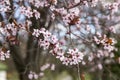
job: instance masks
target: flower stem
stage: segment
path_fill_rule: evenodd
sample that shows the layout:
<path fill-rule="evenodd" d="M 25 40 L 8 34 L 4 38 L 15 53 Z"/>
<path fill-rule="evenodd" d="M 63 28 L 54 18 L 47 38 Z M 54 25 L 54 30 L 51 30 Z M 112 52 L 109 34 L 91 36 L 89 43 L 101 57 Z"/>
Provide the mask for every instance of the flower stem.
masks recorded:
<path fill-rule="evenodd" d="M 85 80 L 85 77 L 84 72 L 80 72 L 80 68 L 78 63 L 77 67 L 78 69 L 78 80 Z"/>
<path fill-rule="evenodd" d="M 78 71 L 78 80 L 81 80 L 80 77 L 81 79 L 80 74 L 80 69 L 79 64 L 77 65 Z"/>

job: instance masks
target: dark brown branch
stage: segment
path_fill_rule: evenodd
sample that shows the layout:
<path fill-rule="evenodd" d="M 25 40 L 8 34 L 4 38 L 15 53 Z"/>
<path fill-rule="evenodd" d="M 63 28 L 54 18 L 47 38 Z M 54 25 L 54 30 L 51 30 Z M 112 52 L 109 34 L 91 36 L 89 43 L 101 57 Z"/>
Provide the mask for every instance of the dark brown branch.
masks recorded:
<path fill-rule="evenodd" d="M 80 2 L 71 6 L 68 6 L 67 9 L 69 9 L 79 6 L 81 4 L 81 0 Z"/>

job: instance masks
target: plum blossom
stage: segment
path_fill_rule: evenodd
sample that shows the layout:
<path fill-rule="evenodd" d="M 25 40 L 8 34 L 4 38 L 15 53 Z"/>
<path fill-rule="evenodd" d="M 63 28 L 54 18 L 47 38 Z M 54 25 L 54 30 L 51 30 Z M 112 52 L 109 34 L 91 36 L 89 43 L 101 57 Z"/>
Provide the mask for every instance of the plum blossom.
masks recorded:
<path fill-rule="evenodd" d="M 5 6 L 0 8 L 0 12 L 6 12 L 11 10 L 12 9 L 8 6 Z"/>
<path fill-rule="evenodd" d="M 1 48 L 0 51 L 0 60 L 4 60 L 8 58 L 10 58 L 10 50 L 6 50 L 5 48 Z"/>
<path fill-rule="evenodd" d="M 112 27 L 109 27 L 109 31 L 113 32 L 111 33 L 116 33 L 115 27 L 114 26 L 110 26 Z"/>
<path fill-rule="evenodd" d="M 29 18 L 33 17 L 33 13 L 31 7 L 27 7 L 21 6 L 20 8 L 21 14 L 23 14 Z"/>
<path fill-rule="evenodd" d="M 115 50 L 114 44 L 115 46 L 116 42 L 114 38 L 107 38 L 107 36 L 105 35 L 101 36 L 101 34 L 98 39 L 95 35 L 94 37 L 94 41 L 98 44 L 102 44 L 104 49 L 107 50 L 109 51 L 107 52 L 110 52 L 114 50 Z"/>
<path fill-rule="evenodd" d="M 50 67 L 50 64 L 48 63 L 44 64 L 46 65 L 41 66 L 40 70 L 43 71 L 44 71 Z"/>
<path fill-rule="evenodd" d="M 45 73 L 41 72 L 39 74 L 40 77 L 44 76 L 44 74 Z"/>
<path fill-rule="evenodd" d="M 62 17 L 63 19 L 63 23 L 64 21 L 65 25 L 71 25 L 80 24 L 80 19 L 78 15 L 76 13 L 72 12 L 70 13 L 69 13 Z"/>
<path fill-rule="evenodd" d="M 56 36 L 52 35 L 51 38 L 51 43 L 53 44 L 57 43 L 58 39 L 57 40 Z"/>
<path fill-rule="evenodd" d="M 33 33 L 32 34 L 33 36 L 38 37 L 39 37 L 40 34 L 42 34 L 44 38 L 45 39 L 39 39 L 39 43 L 40 47 L 43 47 L 44 49 L 48 49 L 50 45 L 51 44 L 55 44 L 57 42 L 57 38 L 56 37 L 51 35 L 51 33 L 43 28 L 42 29 L 38 30 L 40 29 L 34 29 Z"/>
<path fill-rule="evenodd" d="M 36 19 L 39 19 L 40 18 L 40 14 L 37 10 L 33 10 L 33 12 L 35 16 Z"/>
<path fill-rule="evenodd" d="M 33 79 L 33 75 L 31 71 L 28 76 L 29 79 Z"/>
<path fill-rule="evenodd" d="M 50 5 L 47 0 L 40 1 L 38 0 L 29 0 L 29 3 L 33 4 L 36 8 L 40 8 L 41 6 L 41 8 L 46 7 Z M 57 0 L 55 0 L 55 1 L 56 1 Z"/>
<path fill-rule="evenodd" d="M 44 71 L 48 69 L 52 70 L 53 72 L 55 69 L 55 64 L 53 64 L 47 63 L 43 65 L 40 67 L 40 71 L 41 72 L 37 73 L 33 71 L 30 71 L 28 75 L 28 77 L 30 80 L 34 79 L 38 79 L 39 77 L 43 77 L 45 75 Z"/>
<path fill-rule="evenodd" d="M 15 36 L 17 33 L 17 25 L 16 27 L 14 23 L 10 24 L 7 24 L 5 29 L 7 32 L 7 36 L 11 35 Z"/>
<path fill-rule="evenodd" d="M 47 40 L 43 40 L 39 39 L 39 43 L 40 47 L 43 47 L 44 49 L 44 50 L 49 48 L 50 44 L 51 43 Z"/>
<path fill-rule="evenodd" d="M 54 69 L 55 71 L 55 64 L 45 63 L 47 64 L 45 64 L 40 67 L 40 71 L 42 72 L 39 73 L 43 73 L 45 70 L 49 69 L 53 71 Z"/>
<path fill-rule="evenodd" d="M 44 2 L 40 2 L 39 0 L 35 0 L 35 4 L 34 2 L 35 6 L 35 7 L 39 8 L 40 7 L 44 7 Z"/>
<path fill-rule="evenodd" d="M 63 64 L 68 65 L 68 64 L 72 65 L 76 65 L 80 62 L 82 62 L 84 56 L 83 53 L 79 52 L 78 49 L 69 49 L 67 53 L 69 54 L 66 56 L 65 57 L 63 60 Z"/>
<path fill-rule="evenodd" d="M 39 37 L 40 33 L 39 29 L 34 29 L 34 30 L 32 34 L 33 36 L 38 37 Z"/>
<path fill-rule="evenodd" d="M 0 3 L 1 8 L 0 6 L 0 12 L 6 12 L 11 10 L 10 5 L 10 1 L 8 0 L 1 0 Z"/>
<path fill-rule="evenodd" d="M 38 79 L 39 75 L 38 77 L 38 74 L 34 73 L 36 72 L 30 71 L 29 75 L 28 73 L 28 78 L 32 80 L 33 79 Z"/>
<path fill-rule="evenodd" d="M 114 3 L 110 3 L 104 4 L 104 7 L 108 7 L 109 10 L 112 10 L 112 13 L 119 11 L 118 10 L 119 3 L 115 2 Z"/>
<path fill-rule="evenodd" d="M 69 9 L 70 13 L 74 13 L 74 15 L 78 16 L 80 12 L 79 8 L 75 7 L 76 8 Z"/>
<path fill-rule="evenodd" d="M 51 68 L 52 71 L 55 70 L 55 65 L 53 64 L 52 63 Z"/>
<path fill-rule="evenodd" d="M 116 47 L 109 45 L 104 45 L 104 49 L 107 50 L 109 51 L 107 52 L 110 52 L 116 49 L 114 48 Z"/>
<path fill-rule="evenodd" d="M 97 65 L 99 70 L 102 70 L 103 68 L 102 64 L 98 63 L 100 64 Z"/>
<path fill-rule="evenodd" d="M 55 56 L 56 56 L 57 59 L 60 59 L 61 62 L 66 65 L 75 65 L 79 63 L 79 62 L 86 63 L 84 62 L 83 61 L 84 54 L 82 52 L 78 52 L 80 51 L 76 48 L 74 49 L 68 49 L 67 53 L 65 55 L 64 49 L 63 51 L 62 47 L 59 46 L 61 46 L 56 36 L 51 34 L 51 33 L 43 28 L 42 29 L 38 30 L 40 29 L 34 29 L 33 36 L 38 37 L 39 37 L 40 34 L 42 34 L 44 38 L 43 39 L 39 39 L 39 43 L 40 47 L 43 47 L 43 49 L 49 49 L 47 48 L 51 47 L 50 50 L 51 48 L 50 53 L 51 53 Z"/>
<path fill-rule="evenodd" d="M 58 52 L 56 56 L 56 58 L 60 59 L 60 61 L 63 61 L 65 58 L 64 53 L 62 53 Z"/>
<path fill-rule="evenodd" d="M 55 11 L 59 13 L 63 16 L 63 15 L 67 15 L 68 12 L 67 11 L 64 7 L 60 8 L 55 8 L 53 5 L 52 8 L 49 8 L 53 11 Z"/>
<path fill-rule="evenodd" d="M 81 1 L 79 0 L 74 0 L 75 3 L 79 3 Z"/>
<path fill-rule="evenodd" d="M 95 44 L 100 44 L 100 40 L 95 36 L 94 37 L 94 41 L 97 43 Z"/>
<path fill-rule="evenodd" d="M 92 61 L 94 58 L 93 54 L 91 53 L 88 57 L 88 61 Z"/>

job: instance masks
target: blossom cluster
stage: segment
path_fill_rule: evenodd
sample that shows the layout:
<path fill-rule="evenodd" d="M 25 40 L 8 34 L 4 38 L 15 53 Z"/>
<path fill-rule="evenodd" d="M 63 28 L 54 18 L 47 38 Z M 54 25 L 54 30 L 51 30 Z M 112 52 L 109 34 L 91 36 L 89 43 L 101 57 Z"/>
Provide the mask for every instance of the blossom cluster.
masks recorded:
<path fill-rule="evenodd" d="M 0 6 L 0 12 L 6 12 L 10 10 L 11 10 L 10 5 L 10 1 L 8 0 L 1 0 L 0 3 L 1 8 Z"/>
<path fill-rule="evenodd" d="M 103 35 L 103 36 L 100 34 L 98 34 L 98 37 L 94 36 L 94 41 L 98 44 L 102 44 L 103 45 L 103 49 L 107 50 L 109 52 L 114 51 L 112 50 L 116 50 L 115 49 L 114 45 L 116 42 L 114 38 L 108 38 L 107 35 Z"/>
<path fill-rule="evenodd" d="M 55 18 L 55 14 L 56 16 L 61 15 L 62 16 L 67 15 L 67 11 L 64 7 L 60 8 L 56 8 L 55 6 L 50 6 L 50 9 L 52 12 L 51 16 L 52 15 L 51 17 L 54 21 Z"/>
<path fill-rule="evenodd" d="M 37 10 L 33 9 L 35 10 L 30 9 L 32 8 L 28 6 L 28 7 L 21 6 L 20 9 L 22 15 L 23 13 L 26 17 L 30 18 L 33 17 L 33 14 L 37 20 L 38 19 L 40 18 L 40 14 Z"/>
<path fill-rule="evenodd" d="M 55 71 L 55 66 L 56 65 L 47 63 L 43 65 L 40 67 L 40 71 L 41 72 L 37 73 L 33 71 L 30 71 L 28 75 L 28 78 L 32 80 L 33 79 L 38 79 L 39 77 L 43 77 L 45 75 L 44 72 L 45 70 L 49 69 L 53 71 L 54 69 Z"/>
<path fill-rule="evenodd" d="M 68 12 L 64 7 L 60 8 L 56 8 L 55 6 L 50 6 L 50 10 L 52 11 L 52 16 L 51 17 L 54 21 L 56 15 L 57 16 L 61 16 L 63 21 L 65 25 L 80 25 L 80 18 L 79 14 L 80 10 L 77 8 L 68 9 L 70 10 Z"/>
<path fill-rule="evenodd" d="M 113 12 L 111 13 L 117 12 L 119 7 L 119 3 L 117 2 L 113 2 L 115 3 L 108 3 L 103 6 L 106 8 L 107 8 Z"/>
<path fill-rule="evenodd" d="M 52 35 L 48 30 L 45 30 L 45 28 L 41 28 L 40 30 L 38 29 L 34 29 L 33 33 L 31 34 L 36 37 L 37 37 L 41 36 L 39 35 L 42 34 L 44 38 L 45 39 L 39 39 L 39 43 L 40 47 L 43 47 L 44 49 L 48 49 L 50 45 L 55 44 L 57 43 L 58 39 L 57 40 L 56 36 Z"/>
<path fill-rule="evenodd" d="M 29 0 L 29 2 L 33 5 L 38 8 L 43 7 L 48 7 L 46 6 L 51 5 L 47 2 L 49 1 L 43 0 L 44 1 L 34 0 Z"/>
<path fill-rule="evenodd" d="M 41 71 L 45 71 L 46 69 L 50 68 L 50 70 L 55 70 L 55 66 L 56 65 L 47 63 L 43 65 L 42 65 L 40 69 Z"/>
<path fill-rule="evenodd" d="M 43 1 L 35 0 L 29 0 L 29 4 L 30 3 L 36 7 L 37 8 L 41 8 L 50 6 L 51 4 L 56 5 L 57 4 L 57 0 L 48 0 L 50 1 L 46 0 L 41 0 Z"/>
<path fill-rule="evenodd" d="M 56 58 L 60 59 L 60 62 L 61 60 L 63 64 L 68 65 L 76 65 L 80 63 L 81 61 L 83 65 L 84 63 L 83 59 L 84 55 L 83 53 L 78 51 L 78 49 L 74 48 L 76 49 L 69 49 L 67 53 L 66 54 L 64 53 L 57 52 L 56 54 Z"/>
<path fill-rule="evenodd" d="M 17 32 L 17 28 L 15 24 L 13 23 L 11 24 L 7 24 L 4 29 L 4 31 L 5 31 L 7 36 L 14 35 L 12 36 L 16 36 Z"/>
<path fill-rule="evenodd" d="M 29 79 L 38 79 L 39 76 L 34 72 L 32 71 L 31 70 L 28 76 Z"/>
<path fill-rule="evenodd" d="M 62 64 L 69 65 L 67 64 L 71 65 L 75 65 L 80 63 L 78 62 L 82 62 L 83 65 L 84 63 L 83 59 L 84 55 L 83 53 L 78 51 L 78 49 L 69 49 L 67 53 L 68 53 L 67 56 L 64 57 L 63 55 L 64 58 L 60 60 L 64 63 Z M 58 54 L 58 56 L 59 56 L 59 55 Z"/>
<path fill-rule="evenodd" d="M 59 41 L 58 40 L 55 35 L 53 35 L 48 31 L 43 28 L 42 29 L 38 30 L 40 29 L 34 29 L 33 34 L 32 35 L 38 38 L 40 35 L 41 34 L 42 34 L 44 38 L 43 39 L 39 39 L 39 43 L 40 47 L 43 47 L 45 49 L 51 49 L 50 52 L 51 53 L 55 56 L 56 56 L 56 58 L 60 59 L 61 62 L 66 65 L 75 65 L 80 63 L 78 62 L 80 62 L 84 63 L 83 59 L 84 55 L 81 51 L 80 53 L 77 48 L 73 49 L 69 49 L 66 53 L 62 48 Z"/>
<path fill-rule="evenodd" d="M 79 26 L 80 22 L 80 17 L 79 16 L 74 13 L 76 12 L 71 12 L 73 13 L 69 13 L 63 17 L 63 21 L 65 24 L 66 25 L 73 25 L 78 24 Z"/>
<path fill-rule="evenodd" d="M 108 51 L 102 50 L 98 50 L 97 53 L 96 57 L 97 56 L 99 58 L 104 57 L 108 57 L 113 58 L 114 57 L 114 53 L 113 52 L 109 53 Z"/>
<path fill-rule="evenodd" d="M 5 49 L 6 48 L 1 48 L 0 51 L 0 60 L 4 60 L 8 58 L 10 58 L 10 51 Z"/>

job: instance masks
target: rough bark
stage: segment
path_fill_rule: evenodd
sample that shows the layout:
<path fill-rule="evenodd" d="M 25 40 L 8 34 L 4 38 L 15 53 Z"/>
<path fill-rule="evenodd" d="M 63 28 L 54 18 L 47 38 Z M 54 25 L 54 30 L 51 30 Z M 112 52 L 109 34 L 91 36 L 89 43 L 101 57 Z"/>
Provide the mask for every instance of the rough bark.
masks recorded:
<path fill-rule="evenodd" d="M 14 45 L 15 46 L 11 45 L 10 44 L 11 55 L 13 59 L 13 61 L 15 65 L 17 72 L 18 72 L 19 80 L 29 80 L 27 75 L 26 66 L 26 65 L 23 58 L 21 57 L 19 47 Z"/>

